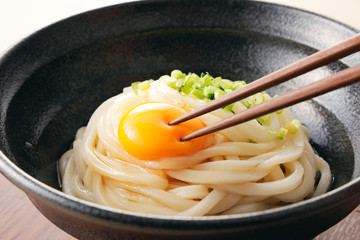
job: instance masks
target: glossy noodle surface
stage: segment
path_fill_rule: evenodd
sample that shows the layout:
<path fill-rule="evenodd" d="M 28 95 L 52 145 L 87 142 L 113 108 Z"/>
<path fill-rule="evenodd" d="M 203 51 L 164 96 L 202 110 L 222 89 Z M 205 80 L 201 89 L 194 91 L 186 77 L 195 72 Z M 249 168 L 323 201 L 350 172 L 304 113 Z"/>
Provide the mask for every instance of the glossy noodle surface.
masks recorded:
<path fill-rule="evenodd" d="M 310 134 L 306 128 L 286 109 L 186 143 L 178 142 L 179 138 L 206 125 L 210 125 L 235 113 L 272 98 L 266 93 L 260 93 L 221 109 L 216 110 L 190 121 L 186 125 L 170 127 L 165 123 L 184 113 L 192 110 L 245 84 L 241 81 L 231 81 L 212 77 L 208 74 L 184 74 L 177 70 L 157 80 L 148 80 L 124 89 L 123 93 L 113 97 L 103 103 L 94 113 L 86 126 L 78 130 L 72 148 L 62 156 L 59 162 L 63 192 L 96 203 L 128 211 L 159 215 L 198 216 L 232 214 L 264 210 L 303 200 L 326 192 L 331 182 L 331 174 L 328 163 L 315 154 L 309 143 Z"/>

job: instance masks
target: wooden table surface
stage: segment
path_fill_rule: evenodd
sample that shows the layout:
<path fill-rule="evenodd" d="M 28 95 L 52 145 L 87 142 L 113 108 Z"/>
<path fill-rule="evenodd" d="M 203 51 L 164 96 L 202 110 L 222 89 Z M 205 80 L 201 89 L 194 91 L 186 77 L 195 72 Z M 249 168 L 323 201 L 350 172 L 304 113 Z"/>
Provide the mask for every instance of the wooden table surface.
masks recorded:
<path fill-rule="evenodd" d="M 0 240 L 26 240 L 30 239 L 45 240 L 49 239 L 54 240 L 74 240 L 75 238 L 69 235 L 57 227 L 45 218 L 32 204 L 25 194 L 11 183 L 0 173 Z M 332 239 L 337 240 L 360 240 L 360 204 L 348 217 L 330 229 L 315 238 L 317 240 L 328 240 Z"/>

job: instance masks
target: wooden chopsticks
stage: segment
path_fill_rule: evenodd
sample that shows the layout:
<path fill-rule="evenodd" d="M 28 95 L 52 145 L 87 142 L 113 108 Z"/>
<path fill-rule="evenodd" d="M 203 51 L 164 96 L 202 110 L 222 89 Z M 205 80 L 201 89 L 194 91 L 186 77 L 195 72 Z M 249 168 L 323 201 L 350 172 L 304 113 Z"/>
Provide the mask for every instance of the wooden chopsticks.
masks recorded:
<path fill-rule="evenodd" d="M 262 91 L 317 68 L 359 51 L 360 51 L 360 32 L 359 34 L 331 47 L 311 55 L 297 62 L 252 82 L 220 98 L 208 103 L 203 106 L 180 117 L 170 122 L 169 125 L 175 125 L 191 119 L 227 105 Z M 205 127 L 182 138 L 181 141 L 186 141 L 230 127 L 256 118 L 261 116 L 295 104 L 312 98 L 334 90 L 354 83 L 360 80 L 360 65 L 345 69 L 321 80 L 292 91 L 236 114 L 228 118 L 218 122 L 210 126 Z"/>

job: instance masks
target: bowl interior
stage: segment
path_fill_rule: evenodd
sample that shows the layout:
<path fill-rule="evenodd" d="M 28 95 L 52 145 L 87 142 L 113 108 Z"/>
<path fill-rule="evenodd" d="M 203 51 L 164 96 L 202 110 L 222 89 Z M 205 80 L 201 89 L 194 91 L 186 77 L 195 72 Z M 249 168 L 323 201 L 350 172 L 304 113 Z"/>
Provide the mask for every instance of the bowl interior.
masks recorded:
<path fill-rule="evenodd" d="M 114 95 L 121 93 L 123 88 L 134 82 L 151 78 L 155 79 L 164 74 L 168 74 L 173 69 L 180 69 L 186 72 L 209 72 L 214 75 L 234 80 L 241 79 L 249 82 L 306 56 L 316 51 L 310 47 L 289 40 L 246 31 L 214 29 L 190 29 L 185 28 L 157 30 L 123 35 L 99 40 L 67 53 L 42 66 L 31 74 L 14 96 L 7 113 L 6 129 L 10 146 L 19 166 L 41 181 L 59 190 L 56 163 L 61 155 L 69 148 L 77 129 L 86 124 L 91 114 L 101 102 Z M 330 163 L 334 176 L 334 188 L 346 183 L 353 177 L 354 167 L 354 150 L 346 127 L 330 109 L 336 109 L 341 102 L 322 102 L 315 99 L 293 107 L 292 111 L 312 132 L 312 145 L 320 155 Z M 269 90 L 272 94 L 281 93 L 317 79 L 322 78 L 346 67 L 343 63 L 338 62 L 293 80 L 281 86 Z M 347 94 L 348 89 L 336 92 L 337 95 Z"/>
<path fill-rule="evenodd" d="M 154 2 L 107 8 L 85 14 L 58 23 L 35 34 L 21 43 L 2 59 L 1 72 L 2 89 L 1 132 L 2 150 L 19 167 L 37 179 L 56 189 L 60 189 L 57 171 L 57 160 L 70 147 L 77 129 L 86 124 L 93 111 L 105 100 L 119 93 L 132 82 L 158 78 L 174 69 L 196 73 L 209 72 L 213 75 L 234 80 L 240 79 L 249 82 L 312 54 L 320 48 L 327 47 L 337 41 L 355 34 L 354 30 L 315 15 L 278 6 L 244 1 L 224 1 L 220 7 L 217 1 L 195 1 L 194 6 L 189 7 L 191 1 L 168 1 L 161 5 Z M 358 126 L 360 95 L 359 83 L 351 86 L 297 105 L 291 108 L 296 117 L 311 130 L 311 145 L 330 164 L 334 177 L 332 188 L 336 188 L 359 176 L 360 136 Z M 357 55 L 318 69 L 269 90 L 271 94 L 279 94 L 322 78 L 358 62 L 360 57 Z M 180 15 L 159 15 L 163 13 L 177 12 L 174 9 L 187 11 L 192 21 L 185 19 Z M 200 16 L 194 8 L 200 6 L 212 17 Z M 318 31 L 323 31 L 321 37 L 313 38 Z M 298 20 L 305 27 L 299 31 Z M 141 8 L 142 18 L 136 17 Z"/>

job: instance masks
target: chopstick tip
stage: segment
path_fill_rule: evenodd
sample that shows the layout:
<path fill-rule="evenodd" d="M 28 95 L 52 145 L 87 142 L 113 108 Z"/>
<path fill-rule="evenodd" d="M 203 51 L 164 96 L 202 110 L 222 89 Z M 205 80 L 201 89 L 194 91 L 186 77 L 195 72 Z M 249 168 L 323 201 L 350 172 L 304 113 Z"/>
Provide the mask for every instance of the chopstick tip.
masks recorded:
<path fill-rule="evenodd" d="M 169 126 L 173 126 L 181 123 L 190 119 L 187 118 L 187 114 L 184 115 L 179 117 L 169 122 L 168 123 Z"/>
<path fill-rule="evenodd" d="M 168 122 L 169 127 L 170 126 L 173 126 L 177 124 L 175 120 Z"/>
<path fill-rule="evenodd" d="M 188 141 L 192 139 L 191 136 L 190 138 L 188 134 L 187 136 L 180 138 L 180 142 L 184 142 Z"/>

